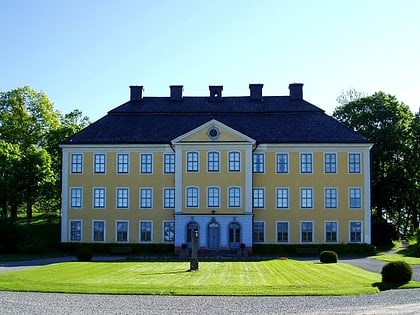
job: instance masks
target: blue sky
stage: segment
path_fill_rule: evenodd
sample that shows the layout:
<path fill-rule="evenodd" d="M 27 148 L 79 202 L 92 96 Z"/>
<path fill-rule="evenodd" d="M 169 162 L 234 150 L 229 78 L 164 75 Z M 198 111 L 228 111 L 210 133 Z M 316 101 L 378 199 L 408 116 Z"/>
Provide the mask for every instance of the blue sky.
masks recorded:
<path fill-rule="evenodd" d="M 208 85 L 219 84 L 224 85 L 223 96 L 240 96 L 249 94 L 248 83 L 264 83 L 263 95 L 288 95 L 288 84 L 295 82 L 304 83 L 304 98 L 331 114 L 337 105 L 336 98 L 342 91 L 351 88 L 370 94 L 380 90 L 393 95 L 417 112 L 420 106 L 420 1 L 414 0 L 397 1 L 381 0 L 289 0 L 258 1 L 238 0 L 187 1 L 139 0 L 112 1 L 108 0 L 75 0 L 69 1 L 47 0 L 3 0 L 0 5 L 0 92 L 26 85 L 46 93 L 54 104 L 55 108 L 66 113 L 78 108 L 93 121 L 103 116 L 110 110 L 129 99 L 129 85 L 144 85 L 144 96 L 168 96 L 170 84 L 183 84 L 185 96 L 208 96 Z"/>

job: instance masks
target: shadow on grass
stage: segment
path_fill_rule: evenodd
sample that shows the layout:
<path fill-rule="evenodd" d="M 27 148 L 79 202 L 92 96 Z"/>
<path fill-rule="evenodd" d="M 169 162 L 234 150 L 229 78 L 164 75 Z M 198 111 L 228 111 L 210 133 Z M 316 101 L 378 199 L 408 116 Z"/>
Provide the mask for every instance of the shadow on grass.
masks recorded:
<path fill-rule="evenodd" d="M 372 284 L 373 287 L 377 287 L 380 291 L 384 291 L 389 290 L 396 289 L 400 288 L 403 284 L 399 284 L 384 282 L 376 282 Z"/>

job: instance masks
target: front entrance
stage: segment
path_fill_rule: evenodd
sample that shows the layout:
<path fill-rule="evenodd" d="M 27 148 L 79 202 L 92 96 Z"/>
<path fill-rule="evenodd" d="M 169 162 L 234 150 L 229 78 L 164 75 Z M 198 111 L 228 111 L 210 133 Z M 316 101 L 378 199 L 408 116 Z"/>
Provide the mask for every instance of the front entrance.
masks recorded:
<path fill-rule="evenodd" d="M 235 222 L 231 222 L 229 226 L 229 248 L 234 249 L 239 248 L 241 239 L 240 241 L 241 234 L 240 227 L 239 223 Z"/>
<path fill-rule="evenodd" d="M 211 222 L 208 227 L 208 249 L 212 249 L 213 250 L 219 249 L 219 242 L 220 244 L 219 235 L 220 235 L 219 230 L 219 224 L 216 222 Z"/>

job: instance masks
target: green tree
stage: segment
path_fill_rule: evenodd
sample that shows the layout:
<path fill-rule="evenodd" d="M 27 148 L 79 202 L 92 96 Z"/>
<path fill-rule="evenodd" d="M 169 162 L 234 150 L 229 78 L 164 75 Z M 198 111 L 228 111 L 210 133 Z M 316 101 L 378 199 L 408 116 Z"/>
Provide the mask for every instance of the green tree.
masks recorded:
<path fill-rule="evenodd" d="M 382 92 L 378 92 L 370 96 L 359 98 L 339 106 L 334 112 L 333 116 L 375 143 L 371 151 L 372 175 L 372 208 L 375 216 L 389 218 L 400 231 L 406 229 L 409 214 L 407 210 L 409 197 L 407 193 L 412 186 L 412 175 L 410 156 L 412 148 L 412 131 L 411 131 L 413 115 L 408 106 L 398 101 L 395 97 Z"/>

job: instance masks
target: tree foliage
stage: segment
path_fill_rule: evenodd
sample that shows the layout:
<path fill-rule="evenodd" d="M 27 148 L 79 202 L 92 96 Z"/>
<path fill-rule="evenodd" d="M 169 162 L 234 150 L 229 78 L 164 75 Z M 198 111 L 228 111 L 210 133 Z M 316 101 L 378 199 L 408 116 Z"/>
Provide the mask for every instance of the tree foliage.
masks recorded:
<path fill-rule="evenodd" d="M 29 87 L 22 87 L 6 92 L 0 92 L 0 199 L 2 216 L 16 218 L 18 209 L 24 206 L 29 221 L 31 219 L 33 207 L 37 206 L 41 211 L 59 210 L 60 190 L 61 157 L 58 144 L 66 138 L 78 131 L 89 123 L 88 118 L 82 116 L 81 112 L 76 110 L 68 114 L 64 115 L 54 109 L 53 105 L 45 93 L 36 91 Z"/>
<path fill-rule="evenodd" d="M 374 143 L 371 153 L 372 179 L 372 209 L 378 218 L 386 218 L 396 225 L 400 232 L 405 233 L 408 229 L 413 230 L 418 226 L 418 214 L 415 213 L 419 203 L 418 188 L 419 179 L 418 174 L 419 155 L 418 151 L 420 139 L 415 136 L 420 130 L 418 123 L 418 114 L 414 116 L 409 107 L 403 103 L 398 101 L 395 96 L 389 95 L 382 92 L 378 92 L 373 95 L 359 98 L 343 104 L 334 111 L 333 116 L 340 121 L 363 135 Z"/>

